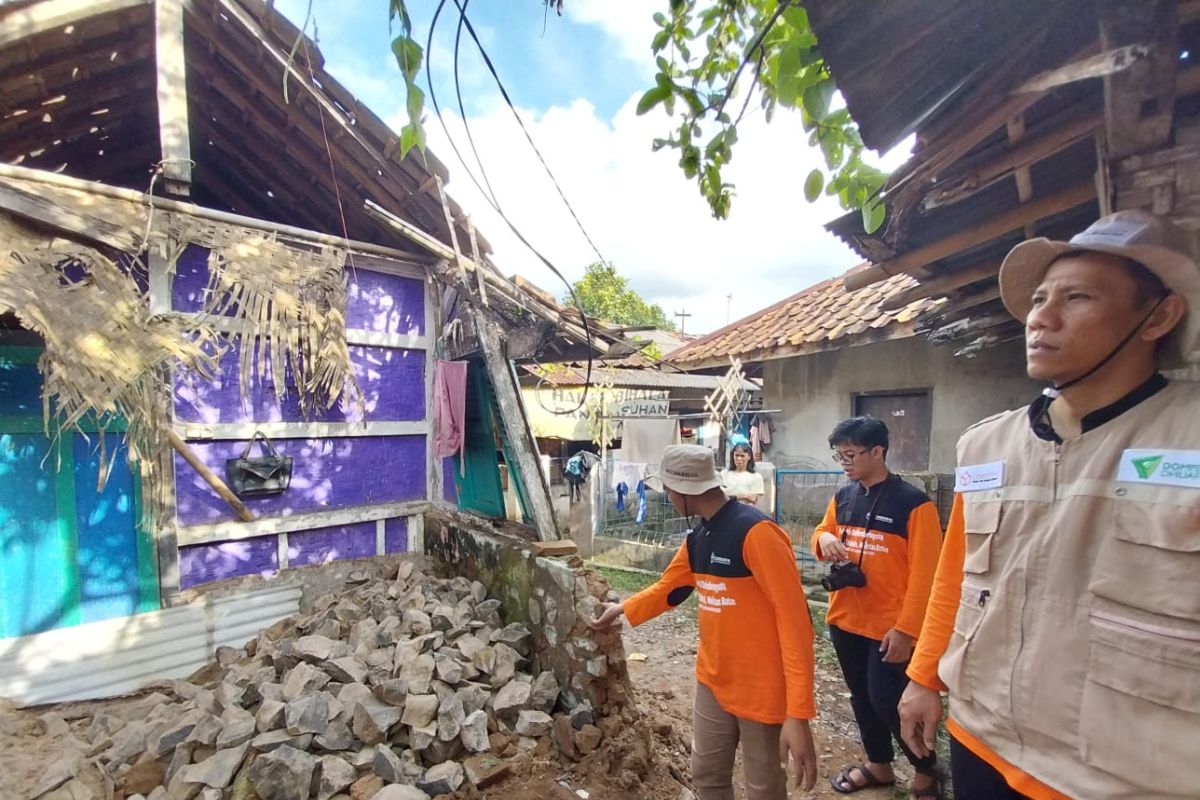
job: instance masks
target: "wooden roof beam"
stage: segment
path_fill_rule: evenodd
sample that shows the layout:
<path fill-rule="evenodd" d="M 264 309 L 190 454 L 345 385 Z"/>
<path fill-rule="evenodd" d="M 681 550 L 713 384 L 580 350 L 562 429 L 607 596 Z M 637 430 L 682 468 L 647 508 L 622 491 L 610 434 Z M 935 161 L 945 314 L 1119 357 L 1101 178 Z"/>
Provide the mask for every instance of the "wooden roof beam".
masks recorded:
<path fill-rule="evenodd" d="M 926 281 L 886 299 L 881 303 L 880 308 L 885 311 L 896 311 L 918 300 L 946 295 L 965 286 L 997 276 L 1001 261 L 987 261 L 967 268 L 956 270 Z"/>
<path fill-rule="evenodd" d="M 1056 126 L 1039 136 L 1029 137 L 1021 136 L 1015 146 L 1006 150 L 991 160 L 969 169 L 964 175 L 938 182 L 939 187 L 926 195 L 922 203 L 922 208 L 929 209 L 949 205 L 962 200 L 982 189 L 1023 170 L 1027 172 L 1032 165 L 1061 151 L 1092 134 L 1103 125 L 1103 116 L 1098 113 L 1086 115 Z"/>
<path fill-rule="evenodd" d="M 155 0 L 156 67 L 160 141 L 162 158 L 161 165 L 165 189 L 170 194 L 186 197 L 190 192 L 193 165 L 189 138 L 183 0 Z"/>
<path fill-rule="evenodd" d="M 1105 76 L 1105 117 L 1109 158 L 1117 159 L 1162 145 L 1170 139 L 1173 121 L 1176 73 L 1178 60 L 1176 0 L 1100 0 L 1098 6 L 1101 45 L 1106 50 L 1133 45 L 1149 47 L 1149 57 L 1138 60 L 1125 70 Z"/>
<path fill-rule="evenodd" d="M 4 48 L 38 35 L 79 23 L 96 16 L 148 4 L 152 0 L 46 0 L 0 16 L 0 48 Z"/>
<path fill-rule="evenodd" d="M 863 265 L 847 274 L 844 283 L 847 291 L 856 291 L 899 273 L 914 275 L 935 261 L 976 246 L 1037 221 L 1091 201 L 1096 197 L 1095 183 L 1090 180 L 1054 194 L 1046 196 L 984 220 L 972 227 L 958 231 L 940 240 L 902 254 L 892 259 L 874 264 Z"/>

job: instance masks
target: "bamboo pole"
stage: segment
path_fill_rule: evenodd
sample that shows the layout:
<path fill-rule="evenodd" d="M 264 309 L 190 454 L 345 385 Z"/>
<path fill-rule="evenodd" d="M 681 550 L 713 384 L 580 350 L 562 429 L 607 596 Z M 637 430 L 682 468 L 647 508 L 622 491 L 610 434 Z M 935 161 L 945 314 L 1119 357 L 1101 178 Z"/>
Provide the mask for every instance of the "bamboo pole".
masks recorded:
<path fill-rule="evenodd" d="M 169 430 L 168 435 L 173 449 L 183 457 L 210 486 L 235 512 L 243 522 L 253 522 L 257 518 L 232 491 L 195 453 L 175 431 Z"/>

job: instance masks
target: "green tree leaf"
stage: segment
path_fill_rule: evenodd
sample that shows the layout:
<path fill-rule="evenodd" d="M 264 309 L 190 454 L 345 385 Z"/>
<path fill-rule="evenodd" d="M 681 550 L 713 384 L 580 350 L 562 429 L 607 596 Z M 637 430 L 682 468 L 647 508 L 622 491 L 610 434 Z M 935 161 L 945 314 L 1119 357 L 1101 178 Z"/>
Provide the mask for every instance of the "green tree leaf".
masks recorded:
<path fill-rule="evenodd" d="M 657 84 L 655 87 L 647 91 L 638 102 L 636 109 L 637 115 L 642 115 L 648 112 L 656 106 L 666 100 L 671 93 L 669 89 Z"/>
<path fill-rule="evenodd" d="M 867 234 L 872 234 L 880 228 L 884 221 L 886 216 L 886 208 L 880 201 L 863 205 L 861 210 L 864 230 Z"/>
<path fill-rule="evenodd" d="M 813 202 L 820 196 L 824 183 L 824 174 L 818 169 L 813 169 L 806 178 L 804 185 L 804 194 L 809 203 Z"/>

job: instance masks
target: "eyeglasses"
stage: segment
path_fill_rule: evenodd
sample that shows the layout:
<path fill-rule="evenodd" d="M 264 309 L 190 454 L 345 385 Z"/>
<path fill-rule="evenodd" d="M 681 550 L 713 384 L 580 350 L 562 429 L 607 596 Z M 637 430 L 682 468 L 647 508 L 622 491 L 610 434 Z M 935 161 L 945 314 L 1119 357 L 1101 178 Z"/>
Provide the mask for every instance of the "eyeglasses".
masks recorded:
<path fill-rule="evenodd" d="M 859 456 L 865 453 L 869 452 L 869 448 L 851 453 L 834 452 L 831 456 L 832 460 L 836 463 L 841 464 L 851 464 Z"/>

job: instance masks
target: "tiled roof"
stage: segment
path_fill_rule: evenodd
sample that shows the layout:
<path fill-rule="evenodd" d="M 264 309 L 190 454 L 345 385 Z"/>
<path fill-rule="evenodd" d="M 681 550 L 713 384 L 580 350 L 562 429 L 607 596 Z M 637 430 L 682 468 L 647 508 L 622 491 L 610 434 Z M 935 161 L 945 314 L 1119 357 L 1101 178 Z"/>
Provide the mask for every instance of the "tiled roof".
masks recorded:
<path fill-rule="evenodd" d="M 885 311 L 879 307 L 886 300 L 918 284 L 913 278 L 902 274 L 853 292 L 846 292 L 841 276 L 824 281 L 689 344 L 669 355 L 667 361 L 692 367 L 717 364 L 734 355 L 744 361 L 759 361 L 804 354 L 867 342 L 913 335 L 912 321 L 925 311 L 940 304 L 941 300 L 919 299 L 897 310 Z"/>
<path fill-rule="evenodd" d="M 611 368 L 594 366 L 591 373 L 591 385 L 611 382 L 613 386 L 626 387 L 669 389 L 674 388 L 708 390 L 717 388 L 722 377 L 713 375 L 696 375 L 672 370 Z M 586 383 L 586 368 L 559 364 L 546 367 L 523 365 L 526 372 L 533 376 L 543 378 L 546 384 L 557 386 L 578 386 Z M 743 381 L 743 387 L 748 391 L 759 391 L 761 387 L 749 381 Z"/>

